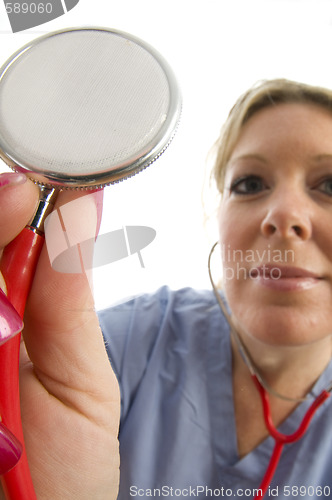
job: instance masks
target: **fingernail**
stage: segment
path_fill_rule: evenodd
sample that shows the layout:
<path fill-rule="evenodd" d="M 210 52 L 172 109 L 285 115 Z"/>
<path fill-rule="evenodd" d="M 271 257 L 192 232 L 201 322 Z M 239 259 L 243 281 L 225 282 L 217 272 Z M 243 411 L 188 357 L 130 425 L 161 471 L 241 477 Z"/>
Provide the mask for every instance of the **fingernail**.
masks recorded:
<path fill-rule="evenodd" d="M 0 174 L 0 189 L 3 187 L 13 185 L 17 185 L 25 183 L 27 179 L 25 175 L 20 173 L 10 172 L 6 173 Z"/>
<path fill-rule="evenodd" d="M 17 464 L 22 454 L 22 445 L 19 441 L 6 426 L 0 423 L 0 475 L 7 473 L 10 470 Z"/>
<path fill-rule="evenodd" d="M 0 345 L 7 341 L 9 339 L 14 336 L 18 333 L 23 329 L 23 322 L 20 316 L 3 291 L 0 288 Z"/>

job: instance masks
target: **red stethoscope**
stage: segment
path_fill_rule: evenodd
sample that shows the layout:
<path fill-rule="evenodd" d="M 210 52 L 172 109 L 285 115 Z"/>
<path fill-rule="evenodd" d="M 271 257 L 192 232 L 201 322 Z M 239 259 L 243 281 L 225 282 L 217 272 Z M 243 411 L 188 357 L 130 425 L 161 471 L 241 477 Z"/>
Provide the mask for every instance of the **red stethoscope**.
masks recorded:
<path fill-rule="evenodd" d="M 312 419 L 316 411 L 329 397 L 332 390 L 332 384 L 318 395 L 305 414 L 297 430 L 291 434 L 287 435 L 279 432 L 274 425 L 272 418 L 268 391 L 280 396 L 271 389 L 267 385 L 258 374 L 250 355 L 239 336 L 233 325 L 232 319 L 229 314 L 214 282 L 211 271 L 211 257 L 218 243 L 217 241 L 213 246 L 209 255 L 208 264 L 208 269 L 211 283 L 219 305 L 230 326 L 234 338 L 241 354 L 251 374 L 252 379 L 259 393 L 262 403 L 264 420 L 268 432 L 275 442 L 274 448 L 266 471 L 259 488 L 258 493 L 253 500 L 259 499 L 264 497 L 273 478 L 279 462 L 284 445 L 293 443 L 301 439 L 307 430 Z M 283 399 L 291 399 L 289 398 L 283 397 Z"/>
<path fill-rule="evenodd" d="M 269 395 L 255 374 L 251 376 L 259 392 L 263 407 L 263 412 L 265 424 L 271 437 L 275 440 L 275 446 L 266 472 L 259 488 L 259 493 L 253 500 L 263 498 L 271 482 L 279 462 L 284 445 L 294 443 L 303 437 L 317 409 L 329 398 L 332 387 L 322 391 L 319 395 L 313 402 L 305 414 L 298 428 L 294 433 L 287 435 L 280 433 L 275 427 L 272 420 L 270 408 Z"/>
<path fill-rule="evenodd" d="M 0 267 L 7 287 L 8 299 L 22 317 L 44 240 L 43 231 L 44 220 L 52 210 L 57 192 L 64 189 L 95 190 L 133 176 L 155 162 L 167 148 L 175 133 L 181 113 L 182 103 L 181 93 L 176 78 L 167 62 L 153 47 L 132 35 L 111 29 L 87 26 L 65 29 L 49 33 L 30 41 L 11 56 L 0 68 L 0 157 L 9 166 L 22 173 L 40 185 L 40 201 L 35 215 L 28 225 L 5 249 L 0 258 Z M 6 464 L 6 454 L 0 449 L 6 470 L 0 472 L 6 498 L 12 500 L 37 500 L 31 476 L 25 448 L 20 408 L 19 381 L 20 334 L 0 345 L 1 382 L 0 387 L 0 430 L 8 445 L 15 449 L 14 437 L 22 444 L 23 451 L 20 459 L 18 452 L 16 465 Z M 74 252 L 80 261 L 79 268 L 83 271 L 84 253 L 90 254 L 81 248 L 90 241 L 70 243 L 65 221 L 61 220 L 62 236 L 66 240 L 65 251 Z M 129 246 L 128 253 L 135 253 L 134 248 Z"/>

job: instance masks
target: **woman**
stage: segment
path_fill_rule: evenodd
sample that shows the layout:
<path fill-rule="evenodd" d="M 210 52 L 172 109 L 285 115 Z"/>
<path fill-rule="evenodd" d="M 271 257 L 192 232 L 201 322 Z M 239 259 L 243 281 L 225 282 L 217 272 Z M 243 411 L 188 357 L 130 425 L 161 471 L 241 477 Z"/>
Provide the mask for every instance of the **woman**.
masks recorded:
<path fill-rule="evenodd" d="M 275 444 L 265 428 L 259 393 L 247 365 L 248 361 L 270 392 L 270 403 L 273 422 L 285 435 L 294 432 L 313 399 L 332 381 L 330 324 L 332 319 L 332 238 L 330 229 L 332 209 L 332 92 L 282 80 L 261 83 L 243 96 L 232 110 L 217 145 L 215 177 L 222 195 L 219 210 L 220 250 L 223 261 L 223 293 L 231 314 L 230 327 L 213 293 L 186 289 L 174 292 L 164 287 L 153 295 L 140 297 L 99 314 L 108 354 L 120 385 L 121 399 L 120 444 L 121 468 L 119 499 L 169 496 L 211 498 L 226 496 L 256 497 Z M 54 274 L 44 253 L 41 259 L 28 305 L 24 336 L 29 358 L 22 360 L 22 407 L 29 459 L 38 495 L 40 499 L 91 498 L 116 498 L 118 391 L 103 350 L 97 319 L 91 308 L 91 299 L 82 277 Z M 330 495 L 332 453 L 330 443 L 331 399 L 327 399 L 318 409 L 306 435 L 297 442 L 286 446 L 266 496 L 312 498 Z M 0 200 L 2 219 L 1 244 L 5 245 L 21 229 L 33 210 L 36 198 L 34 185 L 25 183 L 3 187 Z M 238 348 L 238 342 L 244 346 L 246 364 Z"/>

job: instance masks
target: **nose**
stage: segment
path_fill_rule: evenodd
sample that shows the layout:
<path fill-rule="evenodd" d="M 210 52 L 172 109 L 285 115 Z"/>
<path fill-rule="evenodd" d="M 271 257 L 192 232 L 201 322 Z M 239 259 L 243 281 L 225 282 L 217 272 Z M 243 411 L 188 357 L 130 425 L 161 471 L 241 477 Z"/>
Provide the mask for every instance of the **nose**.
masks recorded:
<path fill-rule="evenodd" d="M 307 240 L 311 237 L 312 231 L 312 224 L 311 220 L 309 202 L 303 194 L 297 195 L 293 190 L 285 190 L 281 193 L 275 193 L 274 197 L 270 199 L 267 208 L 267 212 L 261 224 L 261 230 L 264 236 L 268 237 L 274 235 L 284 239 L 295 239 Z"/>

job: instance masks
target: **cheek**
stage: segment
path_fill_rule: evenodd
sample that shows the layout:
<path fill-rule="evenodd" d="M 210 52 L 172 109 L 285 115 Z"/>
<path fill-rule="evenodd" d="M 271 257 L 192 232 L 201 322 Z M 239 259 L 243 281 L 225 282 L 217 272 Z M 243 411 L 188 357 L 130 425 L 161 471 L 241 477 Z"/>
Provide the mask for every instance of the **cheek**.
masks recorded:
<path fill-rule="evenodd" d="M 225 245 L 229 244 L 234 237 L 238 231 L 232 231 L 232 226 L 235 222 L 237 226 L 239 221 L 236 221 L 233 215 L 232 211 L 228 210 L 226 204 L 221 204 L 219 208 L 218 215 L 218 220 L 219 238 L 221 245 Z"/>
<path fill-rule="evenodd" d="M 240 213 L 235 208 L 231 209 L 221 206 L 219 210 L 218 216 L 219 238 L 223 259 L 227 261 L 237 261 L 241 260 L 241 256 L 245 255 L 248 250 L 253 247 L 257 234 L 257 224 L 249 217 L 244 213 Z"/>
<path fill-rule="evenodd" d="M 248 300 L 248 294 L 251 281 L 250 276 L 252 266 L 253 268 L 257 248 L 260 248 L 260 227 L 259 220 L 249 209 L 243 210 L 243 207 L 233 206 L 226 204 L 220 207 L 218 215 L 220 246 L 222 269 L 222 287 L 231 309 Z"/>
<path fill-rule="evenodd" d="M 329 220 L 324 223 L 323 220 L 321 226 L 316 229 L 315 234 L 315 241 L 317 246 L 320 250 L 331 267 L 332 261 L 332 237 L 331 224 Z"/>
<path fill-rule="evenodd" d="M 222 269 L 222 285 L 224 292 L 227 296 L 232 293 L 232 289 L 237 287 L 237 283 L 234 283 L 238 268 L 242 266 L 243 256 L 248 245 L 248 236 L 243 225 L 239 222 L 239 218 L 234 216 L 232 211 L 226 210 L 222 206 L 219 211 L 219 217 L 218 221 L 219 225 L 219 232 L 220 254 Z"/>

